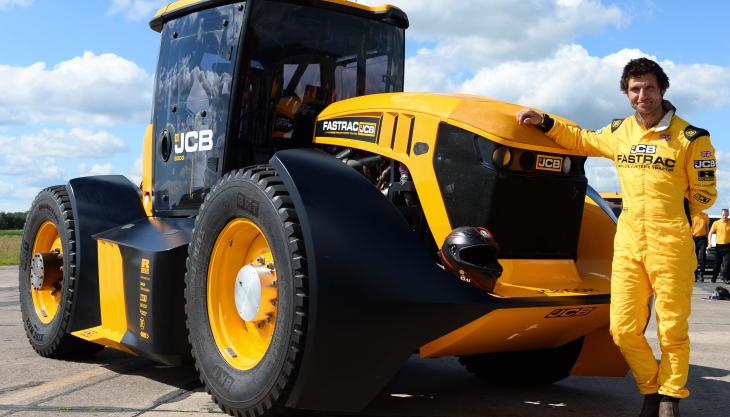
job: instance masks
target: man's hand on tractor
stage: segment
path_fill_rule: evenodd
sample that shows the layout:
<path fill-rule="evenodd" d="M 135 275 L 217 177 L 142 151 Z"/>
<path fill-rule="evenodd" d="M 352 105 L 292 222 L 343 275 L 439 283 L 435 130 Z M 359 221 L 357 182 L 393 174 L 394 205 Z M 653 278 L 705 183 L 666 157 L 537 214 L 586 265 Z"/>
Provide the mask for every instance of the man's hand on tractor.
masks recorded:
<path fill-rule="evenodd" d="M 543 121 L 543 116 L 533 110 L 529 109 L 523 109 L 516 114 L 516 118 L 519 125 L 540 125 Z"/>

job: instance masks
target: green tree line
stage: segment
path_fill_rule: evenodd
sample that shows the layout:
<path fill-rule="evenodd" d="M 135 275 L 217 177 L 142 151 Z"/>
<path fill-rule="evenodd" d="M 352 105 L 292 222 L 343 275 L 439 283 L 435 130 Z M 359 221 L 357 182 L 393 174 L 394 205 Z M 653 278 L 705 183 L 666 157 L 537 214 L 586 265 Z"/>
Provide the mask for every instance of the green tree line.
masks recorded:
<path fill-rule="evenodd" d="M 0 230 L 8 230 L 21 229 L 23 228 L 27 212 L 11 212 L 13 213 L 0 212 Z"/>

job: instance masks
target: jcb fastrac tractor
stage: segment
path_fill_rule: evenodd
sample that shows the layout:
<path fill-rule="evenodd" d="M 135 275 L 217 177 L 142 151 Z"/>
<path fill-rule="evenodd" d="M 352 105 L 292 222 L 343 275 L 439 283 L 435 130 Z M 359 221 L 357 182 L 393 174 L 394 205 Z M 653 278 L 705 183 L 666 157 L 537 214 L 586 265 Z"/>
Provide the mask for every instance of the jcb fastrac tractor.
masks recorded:
<path fill-rule="evenodd" d="M 491 383 L 549 383 L 571 375 L 623 376 L 628 370 L 608 333 L 609 273 L 616 218 L 584 177 L 584 158 L 562 149 L 536 130 L 515 124 L 516 106 L 476 96 L 403 93 L 405 13 L 393 6 L 369 7 L 341 0 L 180 0 L 158 11 L 150 26 L 162 34 L 151 123 L 144 136 L 142 187 L 121 176 L 82 177 L 41 191 L 32 204 L 24 231 L 19 278 L 23 322 L 31 345 L 42 357 L 88 356 L 106 346 L 172 365 L 193 358 L 201 379 L 221 408 L 234 415 L 277 415 L 290 409 L 361 411 L 414 352 L 425 358 L 456 355 L 470 372 Z"/>

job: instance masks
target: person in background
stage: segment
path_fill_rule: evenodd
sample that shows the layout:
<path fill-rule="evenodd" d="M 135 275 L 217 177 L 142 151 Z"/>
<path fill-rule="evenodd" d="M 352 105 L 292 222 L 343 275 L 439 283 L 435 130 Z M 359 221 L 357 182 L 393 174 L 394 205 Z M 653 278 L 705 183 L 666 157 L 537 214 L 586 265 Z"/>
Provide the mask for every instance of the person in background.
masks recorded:
<path fill-rule="evenodd" d="M 721 218 L 713 223 L 707 238 L 708 242 L 711 242 L 712 234 L 716 234 L 716 254 L 713 275 L 711 282 L 716 282 L 722 267 L 722 272 L 721 277 L 725 283 L 730 283 L 730 222 L 728 219 L 728 209 L 722 209 L 721 214 Z"/>
<path fill-rule="evenodd" d="M 705 270 L 705 265 L 706 249 L 708 245 L 708 240 L 707 238 L 709 226 L 709 217 L 703 210 L 691 218 L 692 223 L 691 225 L 692 233 L 695 245 L 695 249 L 698 265 L 695 275 L 695 282 L 702 282 L 704 279 L 703 275 Z"/>

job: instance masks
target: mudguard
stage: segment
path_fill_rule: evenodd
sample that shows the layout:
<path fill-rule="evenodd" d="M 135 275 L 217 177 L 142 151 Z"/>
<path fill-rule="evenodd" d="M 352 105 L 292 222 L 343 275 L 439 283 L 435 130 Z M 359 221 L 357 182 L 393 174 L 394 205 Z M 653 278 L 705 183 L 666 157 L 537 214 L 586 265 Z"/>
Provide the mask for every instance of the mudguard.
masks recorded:
<path fill-rule="evenodd" d="M 504 308 L 582 303 L 608 303 L 606 296 L 557 297 L 549 301 L 525 298 L 501 299 L 482 292 L 460 281 L 437 265 L 408 227 L 400 213 L 366 178 L 330 155 L 316 150 L 295 149 L 278 152 L 271 161 L 290 193 L 298 214 L 305 242 L 310 286 L 308 309 L 308 326 L 303 357 L 296 383 L 287 405 L 296 408 L 336 411 L 360 411 L 377 394 L 410 355 L 425 343 L 478 318 L 496 308 Z"/>
<path fill-rule="evenodd" d="M 397 209 L 362 175 L 324 152 L 298 149 L 278 152 L 270 161 L 289 190 L 299 217 L 305 242 L 309 277 L 308 327 L 303 358 L 293 392 L 287 405 L 294 408 L 340 411 L 360 411 L 378 393 L 410 355 L 422 344 L 485 314 L 490 308 L 484 304 L 484 294 L 457 279 L 437 266 L 411 231 Z"/>
<path fill-rule="evenodd" d="M 139 189 L 125 177 L 120 175 L 110 175 L 106 176 L 94 176 L 71 179 L 66 186 L 73 210 L 76 233 L 76 256 L 77 296 L 72 314 L 72 331 L 93 327 L 101 324 L 98 274 L 98 261 L 97 246 L 92 236 L 103 231 L 146 217 L 140 198 Z"/>

